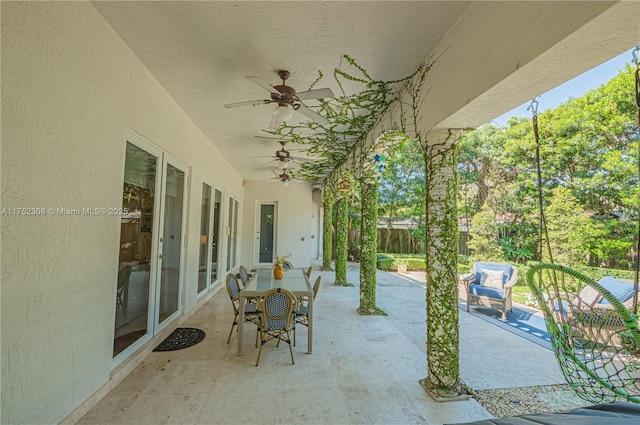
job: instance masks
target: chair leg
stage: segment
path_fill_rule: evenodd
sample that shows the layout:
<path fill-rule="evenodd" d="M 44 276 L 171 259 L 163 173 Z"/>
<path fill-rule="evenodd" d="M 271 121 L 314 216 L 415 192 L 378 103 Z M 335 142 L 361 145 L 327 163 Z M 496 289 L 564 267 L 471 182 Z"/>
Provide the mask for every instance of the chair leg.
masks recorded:
<path fill-rule="evenodd" d="M 261 344 L 259 348 L 259 351 L 256 362 L 256 366 L 260 365 L 259 364 L 259 362 L 261 355 L 262 348 L 263 344 Z"/>
<path fill-rule="evenodd" d="M 265 336 L 263 334 L 261 330 L 260 333 L 260 345 L 258 355 L 256 361 L 256 366 L 260 365 L 259 364 L 260 359 L 262 350 L 262 348 L 266 342 L 265 340 Z"/>
<path fill-rule="evenodd" d="M 227 342 L 228 345 L 229 343 L 233 332 L 234 326 L 235 328 L 236 323 L 234 322 L 231 327 Z"/>
<path fill-rule="evenodd" d="M 291 341 L 290 336 L 288 331 L 287 334 L 287 341 L 289 348 L 291 359 L 292 360 L 292 364 L 295 364 L 294 356 L 293 354 Z M 295 332 L 294 330 L 294 334 L 295 336 Z"/>

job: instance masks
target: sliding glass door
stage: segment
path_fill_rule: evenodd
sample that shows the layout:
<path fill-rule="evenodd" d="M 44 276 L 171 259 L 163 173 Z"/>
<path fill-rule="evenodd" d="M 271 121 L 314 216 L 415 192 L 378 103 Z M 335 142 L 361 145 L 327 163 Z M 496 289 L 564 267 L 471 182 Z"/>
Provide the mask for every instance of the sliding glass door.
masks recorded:
<path fill-rule="evenodd" d="M 161 328 L 166 326 L 167 319 L 179 314 L 181 297 L 181 280 L 183 229 L 183 215 L 185 195 L 185 171 L 167 162 L 165 167 L 164 184 L 164 203 L 162 207 L 164 211 L 162 224 L 163 234 L 159 241 L 161 254 L 158 258 L 160 289 L 157 293 L 156 305 L 158 306 L 157 323 Z"/>
<path fill-rule="evenodd" d="M 199 260 L 198 271 L 198 295 L 201 296 L 211 287 L 218 278 L 219 250 L 219 235 L 222 194 L 219 190 L 213 190 L 212 185 L 205 182 L 202 188 L 201 219 Z"/>
<path fill-rule="evenodd" d="M 187 167 L 137 136 L 128 133 L 126 146 L 119 253 L 115 307 L 116 311 L 113 352 L 114 364 L 118 363 L 143 344 L 180 314 L 181 310 L 184 229 Z"/>
<path fill-rule="evenodd" d="M 237 240 L 238 216 L 239 202 L 232 197 L 229 197 L 228 217 L 227 236 L 227 269 L 228 271 L 234 268 L 237 264 Z"/>

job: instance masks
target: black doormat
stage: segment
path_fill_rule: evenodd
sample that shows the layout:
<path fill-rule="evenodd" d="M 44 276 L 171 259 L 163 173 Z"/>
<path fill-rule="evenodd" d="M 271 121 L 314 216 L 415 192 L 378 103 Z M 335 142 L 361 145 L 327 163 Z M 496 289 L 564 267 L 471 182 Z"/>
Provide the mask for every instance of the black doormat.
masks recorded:
<path fill-rule="evenodd" d="M 190 347 L 202 341 L 205 337 L 205 332 L 201 330 L 193 328 L 177 328 L 161 343 L 153 350 L 154 352 L 161 351 L 174 351 Z"/>

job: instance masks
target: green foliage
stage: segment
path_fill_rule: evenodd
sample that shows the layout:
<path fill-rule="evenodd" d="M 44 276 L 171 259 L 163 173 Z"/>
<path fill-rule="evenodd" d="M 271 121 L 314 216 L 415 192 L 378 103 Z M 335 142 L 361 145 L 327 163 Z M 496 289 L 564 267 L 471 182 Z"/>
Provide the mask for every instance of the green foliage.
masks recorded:
<path fill-rule="evenodd" d="M 386 271 L 396 271 L 399 264 L 405 264 L 408 271 L 421 271 L 425 270 L 425 259 L 423 254 L 417 254 L 413 255 L 409 254 L 385 254 L 379 253 L 377 256 L 377 268 Z"/>
<path fill-rule="evenodd" d="M 377 259 L 376 255 L 377 243 L 377 220 L 378 190 L 377 183 L 369 184 L 362 182 L 360 186 L 362 198 L 361 251 L 360 280 L 360 305 L 357 311 L 361 314 L 381 314 L 381 310 L 376 305 L 376 267 Z"/>
<path fill-rule="evenodd" d="M 467 244 L 472 253 L 472 256 L 484 261 L 502 261 L 502 252 L 501 247 L 495 242 L 498 240 L 499 234 L 496 213 L 486 204 L 473 218 L 471 222 L 471 226 L 469 233 L 470 238 Z"/>
<path fill-rule="evenodd" d="M 354 151 L 380 117 L 387 109 L 390 103 L 397 98 L 400 87 L 415 74 L 392 80 L 378 80 L 371 75 L 349 55 L 343 55 L 344 63 L 333 71 L 333 78 L 340 90 L 336 97 L 318 100 L 318 105 L 308 106 L 330 122 L 326 125 L 321 125 L 313 121 L 306 121 L 293 125 L 286 124 L 277 130 L 265 132 L 285 139 L 292 143 L 304 144 L 309 147 L 309 153 L 319 158 L 315 161 L 302 163 L 300 169 L 292 176 L 312 182 L 322 182 L 332 171 L 345 162 L 350 153 Z M 310 88 L 320 83 L 324 76 L 321 72 Z M 348 95 L 345 88 L 345 82 L 349 82 L 349 88 L 355 92 Z"/>
<path fill-rule="evenodd" d="M 331 265 L 333 246 L 333 210 L 334 198 L 328 189 L 325 189 L 323 196 L 323 208 L 324 212 L 323 229 L 323 270 L 332 270 L 332 263 Z"/>
<path fill-rule="evenodd" d="M 634 100 L 634 70 L 628 64 L 614 79 L 576 99 L 571 99 L 554 109 L 541 112 L 538 117 L 543 199 L 551 233 L 550 238 L 558 257 L 553 260 L 573 266 L 585 265 L 597 258 L 600 265 L 632 268 L 628 254 L 638 232 L 635 221 L 640 203 L 640 178 L 638 174 L 638 145 L 640 137 L 636 122 L 637 112 Z M 459 183 L 458 198 L 459 202 L 458 215 L 473 223 L 471 216 L 483 229 L 475 230 L 469 247 L 474 247 L 475 255 L 485 260 L 502 258 L 510 262 L 523 263 L 530 259 L 540 260 L 542 254 L 538 249 L 538 212 L 535 143 L 531 118 L 511 118 L 505 129 L 489 124 L 465 135 L 459 143 L 458 169 Z M 501 219 L 493 221 L 486 209 L 491 210 Z M 560 194 L 555 189 L 560 187 L 568 192 Z"/>
<path fill-rule="evenodd" d="M 602 229 L 588 216 L 576 197 L 566 187 L 555 187 L 552 192 L 545 212 L 549 239 L 554 262 L 571 267 L 586 263 L 588 252 L 588 246 L 592 238 L 598 238 Z M 544 250 L 543 251 L 542 261 L 549 261 Z"/>
<path fill-rule="evenodd" d="M 347 286 L 347 270 L 348 228 L 348 206 L 346 196 L 340 196 L 335 203 L 336 215 L 336 221 L 335 225 L 336 233 L 336 238 L 335 281 L 335 285 Z"/>

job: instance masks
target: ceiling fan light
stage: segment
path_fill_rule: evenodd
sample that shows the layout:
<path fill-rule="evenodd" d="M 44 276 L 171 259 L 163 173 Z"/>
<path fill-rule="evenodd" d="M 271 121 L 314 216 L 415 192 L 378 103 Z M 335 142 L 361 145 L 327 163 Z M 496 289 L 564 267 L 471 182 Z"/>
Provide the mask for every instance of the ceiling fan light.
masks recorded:
<path fill-rule="evenodd" d="M 293 113 L 291 109 L 287 106 L 278 106 L 274 109 L 273 114 L 273 119 L 277 121 L 277 122 L 281 122 L 290 120 L 293 116 Z"/>

